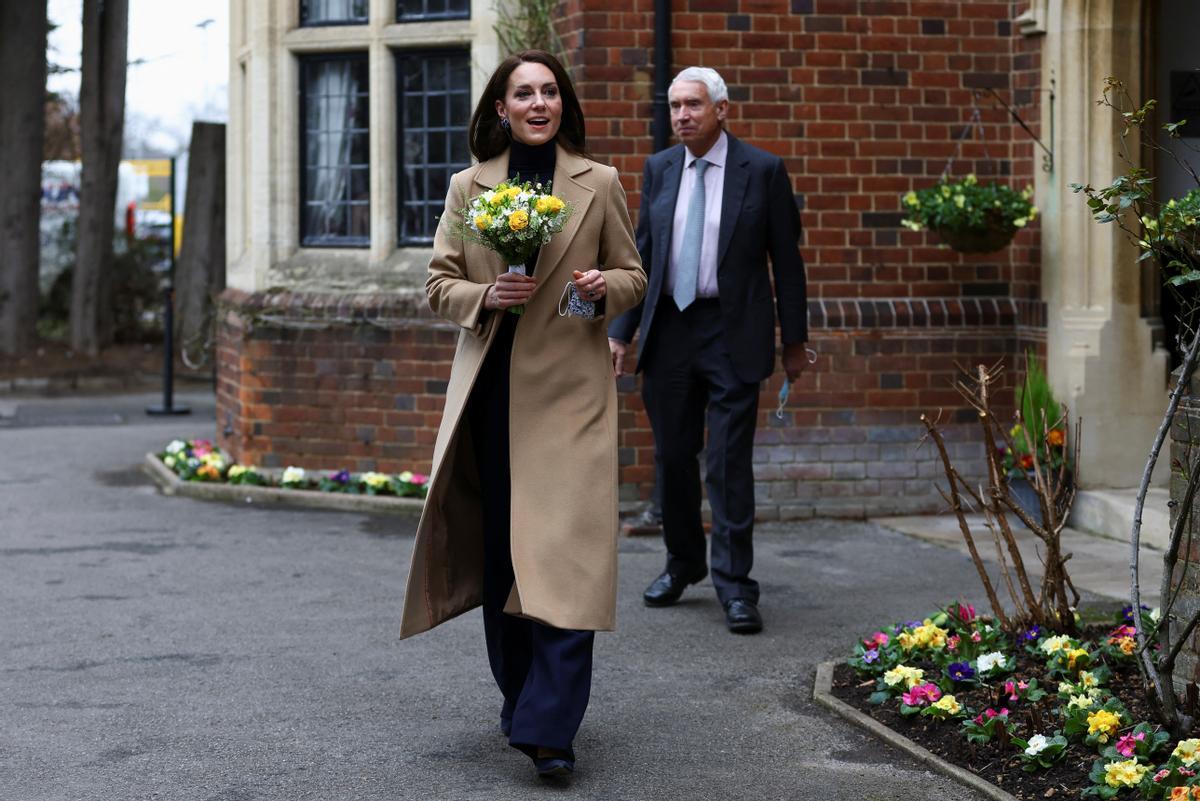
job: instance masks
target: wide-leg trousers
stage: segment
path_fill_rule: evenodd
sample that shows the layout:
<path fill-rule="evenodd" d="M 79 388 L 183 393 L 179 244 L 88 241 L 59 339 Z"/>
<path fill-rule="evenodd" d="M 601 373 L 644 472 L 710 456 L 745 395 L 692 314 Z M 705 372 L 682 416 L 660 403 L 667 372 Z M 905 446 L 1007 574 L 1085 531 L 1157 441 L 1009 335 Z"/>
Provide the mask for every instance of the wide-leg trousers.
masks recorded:
<path fill-rule="evenodd" d="M 590 695 L 594 633 L 557 628 L 502 612 L 514 582 L 511 554 L 511 487 L 509 434 L 510 362 L 517 317 L 506 312 L 467 405 L 482 495 L 484 551 L 483 606 L 484 627 L 491 670 L 504 699 L 501 711 L 501 724 L 511 728 L 509 744 L 533 756 L 538 746 L 569 751 L 583 718 Z M 537 414 L 537 409 L 515 409 L 514 414 Z"/>

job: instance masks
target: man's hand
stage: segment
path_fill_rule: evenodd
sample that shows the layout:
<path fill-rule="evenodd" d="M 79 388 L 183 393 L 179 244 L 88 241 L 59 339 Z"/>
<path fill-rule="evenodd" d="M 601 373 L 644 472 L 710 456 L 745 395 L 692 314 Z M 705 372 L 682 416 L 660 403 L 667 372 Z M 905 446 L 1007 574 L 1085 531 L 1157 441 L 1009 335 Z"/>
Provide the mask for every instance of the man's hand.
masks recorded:
<path fill-rule="evenodd" d="M 612 357 L 615 378 L 621 377 L 624 373 L 624 360 L 627 348 L 627 343 L 621 341 L 610 337 L 608 340 Z"/>
<path fill-rule="evenodd" d="M 808 365 L 806 349 L 806 343 L 790 343 L 783 346 L 782 363 L 789 383 L 799 379 Z"/>

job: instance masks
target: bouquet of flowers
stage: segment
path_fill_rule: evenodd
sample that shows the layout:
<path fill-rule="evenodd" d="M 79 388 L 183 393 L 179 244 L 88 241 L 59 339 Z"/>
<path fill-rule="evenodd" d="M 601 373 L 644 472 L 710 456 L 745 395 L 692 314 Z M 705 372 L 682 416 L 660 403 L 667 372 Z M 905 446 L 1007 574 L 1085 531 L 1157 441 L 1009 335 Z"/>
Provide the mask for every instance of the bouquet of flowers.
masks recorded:
<path fill-rule="evenodd" d="M 485 192 L 470 200 L 467 206 L 459 211 L 463 220 L 460 232 L 464 239 L 475 242 L 501 255 L 509 266 L 509 271 L 524 275 L 526 262 L 536 250 L 549 242 L 554 235 L 563 229 L 573 210 L 570 204 L 550 193 L 551 186 L 515 181 L 499 183 L 493 190 Z M 524 310 L 523 305 L 508 308 L 510 313 L 521 314 Z"/>

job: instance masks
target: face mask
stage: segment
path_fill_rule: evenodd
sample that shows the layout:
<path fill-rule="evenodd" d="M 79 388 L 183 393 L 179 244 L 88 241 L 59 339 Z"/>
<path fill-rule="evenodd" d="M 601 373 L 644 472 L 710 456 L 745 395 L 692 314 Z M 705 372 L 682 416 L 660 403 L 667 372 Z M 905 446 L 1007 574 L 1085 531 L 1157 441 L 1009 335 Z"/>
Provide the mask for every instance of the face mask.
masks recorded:
<path fill-rule="evenodd" d="M 595 318 L 595 303 L 584 299 L 580 296 L 574 283 L 569 281 L 565 286 L 558 305 L 558 314 L 563 317 L 576 317 L 589 320 Z"/>

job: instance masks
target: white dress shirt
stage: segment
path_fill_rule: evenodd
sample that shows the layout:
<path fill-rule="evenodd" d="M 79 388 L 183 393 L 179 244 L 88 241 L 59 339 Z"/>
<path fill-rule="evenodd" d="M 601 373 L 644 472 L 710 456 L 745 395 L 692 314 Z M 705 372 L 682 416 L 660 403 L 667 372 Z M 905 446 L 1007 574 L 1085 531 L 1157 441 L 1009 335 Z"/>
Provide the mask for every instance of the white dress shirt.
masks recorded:
<path fill-rule="evenodd" d="M 728 148 L 728 136 L 721 130 L 718 141 L 705 153 L 698 157 L 685 147 L 685 159 L 674 214 L 669 263 L 665 292 L 669 297 L 674 290 L 678 259 L 682 248 L 688 210 L 695 184 L 696 171 L 693 165 L 697 158 L 702 158 L 709 163 L 703 177 L 705 184 L 705 214 L 697 286 L 697 298 L 716 298 L 718 294 L 717 273 L 717 252 L 722 206 L 722 197 Z"/>

